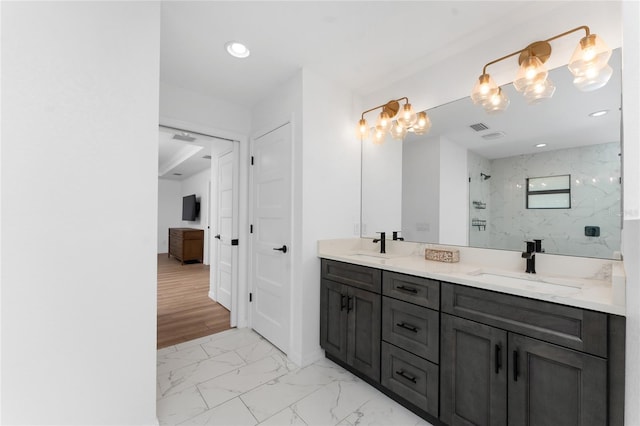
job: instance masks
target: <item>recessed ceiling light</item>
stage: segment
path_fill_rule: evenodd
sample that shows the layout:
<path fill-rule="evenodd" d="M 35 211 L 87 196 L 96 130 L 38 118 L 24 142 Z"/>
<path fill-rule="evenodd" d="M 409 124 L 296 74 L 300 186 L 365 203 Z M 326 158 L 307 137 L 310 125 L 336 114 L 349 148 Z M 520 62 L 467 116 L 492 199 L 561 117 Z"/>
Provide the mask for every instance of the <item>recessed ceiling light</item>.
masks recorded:
<path fill-rule="evenodd" d="M 225 44 L 226 51 L 231 55 L 238 58 L 247 58 L 250 54 L 250 50 L 243 44 L 239 42 L 235 41 L 230 41 Z"/>
<path fill-rule="evenodd" d="M 590 117 L 599 117 L 605 115 L 610 111 L 608 110 L 601 110 L 589 114 Z"/>
<path fill-rule="evenodd" d="M 540 144 L 536 144 L 535 147 L 538 148 L 546 147 L 548 145 L 545 143 L 538 143 Z"/>

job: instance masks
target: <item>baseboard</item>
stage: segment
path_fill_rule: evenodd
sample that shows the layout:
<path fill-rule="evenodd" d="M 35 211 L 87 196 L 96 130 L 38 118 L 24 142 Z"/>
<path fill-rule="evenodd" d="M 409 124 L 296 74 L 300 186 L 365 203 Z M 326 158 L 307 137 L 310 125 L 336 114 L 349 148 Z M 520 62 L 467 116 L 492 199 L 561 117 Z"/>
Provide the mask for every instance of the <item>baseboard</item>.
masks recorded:
<path fill-rule="evenodd" d="M 287 355 L 290 360 L 300 367 L 305 367 L 312 364 L 317 361 L 325 357 L 324 351 L 318 345 L 318 348 L 312 352 L 308 353 L 303 356 L 303 355 L 297 352 L 291 352 Z"/>
<path fill-rule="evenodd" d="M 214 295 L 213 291 L 210 290 L 208 294 L 208 296 L 212 301 L 217 302 L 214 296 Z"/>

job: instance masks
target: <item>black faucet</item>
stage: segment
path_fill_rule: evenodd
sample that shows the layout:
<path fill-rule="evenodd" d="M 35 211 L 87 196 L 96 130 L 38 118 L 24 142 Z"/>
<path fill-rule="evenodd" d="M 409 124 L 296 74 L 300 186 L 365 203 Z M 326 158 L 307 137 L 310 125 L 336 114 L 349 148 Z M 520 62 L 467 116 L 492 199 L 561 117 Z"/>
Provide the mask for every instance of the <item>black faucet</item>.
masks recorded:
<path fill-rule="evenodd" d="M 374 239 L 373 242 L 374 243 L 380 242 L 380 253 L 386 253 L 385 241 L 385 232 L 377 232 L 380 234 L 380 238 L 378 239 Z"/>
<path fill-rule="evenodd" d="M 538 253 L 542 253 L 546 251 L 543 249 L 542 248 L 542 239 L 534 239 L 535 247 L 535 252 Z"/>
<path fill-rule="evenodd" d="M 536 274 L 535 267 L 535 258 L 536 242 L 532 241 L 525 241 L 526 245 L 526 252 L 522 252 L 521 257 L 526 259 L 526 273 L 531 273 Z"/>
<path fill-rule="evenodd" d="M 392 234 L 392 239 L 395 241 L 404 241 L 404 238 L 402 237 L 398 237 L 398 233 L 401 231 L 393 231 Z"/>

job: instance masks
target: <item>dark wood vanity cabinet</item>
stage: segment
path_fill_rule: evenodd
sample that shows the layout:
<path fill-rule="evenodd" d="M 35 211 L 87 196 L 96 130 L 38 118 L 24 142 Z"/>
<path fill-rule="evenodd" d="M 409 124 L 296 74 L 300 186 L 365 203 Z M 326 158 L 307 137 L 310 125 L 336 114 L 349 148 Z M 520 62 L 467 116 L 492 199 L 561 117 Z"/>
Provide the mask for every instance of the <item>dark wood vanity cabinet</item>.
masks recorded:
<path fill-rule="evenodd" d="M 620 342 L 608 340 L 608 315 L 601 313 L 451 284 L 443 282 L 442 287 L 441 408 L 440 419 L 448 425 L 608 425 L 621 424 L 621 413 L 611 413 L 609 405 L 610 388 L 621 385 L 608 378 L 610 366 L 607 358 L 620 349 Z M 625 368 L 620 364 L 614 368 Z"/>
<path fill-rule="evenodd" d="M 321 286 L 321 345 L 329 357 L 369 381 L 379 389 L 434 424 L 457 426 L 567 425 L 590 426 L 600 425 L 619 426 L 624 425 L 624 350 L 625 318 L 619 316 L 419 277 L 323 259 Z"/>
<path fill-rule="evenodd" d="M 381 307 L 380 284 L 381 271 L 371 268 L 331 261 L 323 260 L 322 265 L 320 346 L 324 348 L 327 355 L 352 367 L 375 382 L 380 382 L 380 315 Z M 368 288 L 374 291 L 364 290 L 360 287 Z"/>

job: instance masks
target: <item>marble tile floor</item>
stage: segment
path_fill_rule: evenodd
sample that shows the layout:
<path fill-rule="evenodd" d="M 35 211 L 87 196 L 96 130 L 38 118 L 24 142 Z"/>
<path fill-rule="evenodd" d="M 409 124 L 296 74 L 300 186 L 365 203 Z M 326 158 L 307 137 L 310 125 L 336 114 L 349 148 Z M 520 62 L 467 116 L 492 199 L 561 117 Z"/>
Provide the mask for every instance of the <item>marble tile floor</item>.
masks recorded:
<path fill-rule="evenodd" d="M 329 360 L 323 359 L 301 369 L 288 360 L 285 355 L 256 333 L 249 329 L 233 329 L 157 350 L 157 415 L 161 425 L 292 425 L 338 425 L 342 426 L 363 425 L 431 425 L 361 380 Z"/>

